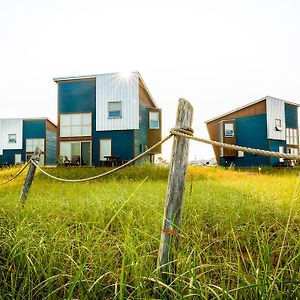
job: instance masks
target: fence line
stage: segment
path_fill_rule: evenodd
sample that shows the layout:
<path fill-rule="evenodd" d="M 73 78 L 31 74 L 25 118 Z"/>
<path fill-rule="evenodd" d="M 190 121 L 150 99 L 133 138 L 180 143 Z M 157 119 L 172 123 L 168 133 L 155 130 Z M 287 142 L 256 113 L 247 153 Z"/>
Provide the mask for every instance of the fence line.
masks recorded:
<path fill-rule="evenodd" d="M 30 161 L 28 161 L 22 168 L 22 169 L 11 178 L 7 180 L 0 183 L 0 185 L 3 185 L 8 183 L 12 181 L 18 177 L 26 168 L 30 163 Z"/>
<path fill-rule="evenodd" d="M 120 166 L 101 174 L 93 176 L 88 178 L 78 179 L 66 179 L 58 177 L 55 176 L 48 173 L 44 170 L 32 159 L 30 159 L 31 163 L 35 165 L 43 174 L 55 180 L 63 182 L 74 182 L 72 183 L 85 182 L 95 180 L 106 176 L 116 172 L 128 166 L 141 158 L 150 152 L 154 149 L 162 144 L 168 140 L 172 137 L 172 134 L 170 134 L 165 138 L 163 139 L 159 142 L 131 160 L 124 164 Z"/>
<path fill-rule="evenodd" d="M 63 182 L 75 182 L 73 183 L 92 181 L 106 176 L 116 172 L 130 165 L 144 156 L 150 152 L 155 148 L 163 144 L 173 136 L 178 136 L 186 138 L 214 146 L 221 147 L 233 150 L 246 152 L 252 154 L 280 158 L 292 160 L 296 160 L 300 161 L 300 155 L 295 155 L 264 150 L 241 146 L 224 143 L 193 136 L 193 128 L 172 128 L 169 135 L 142 153 L 131 160 L 120 166 L 101 174 L 86 178 L 80 179 L 67 179 L 58 177 L 50 174 L 41 168 L 32 158 L 25 164 L 21 170 L 10 179 L 0 183 L 0 185 L 6 184 L 12 181 L 18 177 L 25 170 L 27 166 L 31 163 L 37 168 L 45 175 L 52 179 Z"/>
<path fill-rule="evenodd" d="M 176 135 L 207 144 L 213 145 L 214 146 L 221 147 L 233 150 L 241 151 L 253 154 L 272 157 L 276 157 L 285 159 L 296 160 L 300 160 L 300 155 L 295 155 L 264 150 L 241 146 L 224 143 L 219 142 L 198 137 L 195 137 L 189 133 L 185 132 L 188 130 L 184 129 L 184 130 L 176 128 L 172 128 L 171 131 L 170 131 L 172 135 Z"/>

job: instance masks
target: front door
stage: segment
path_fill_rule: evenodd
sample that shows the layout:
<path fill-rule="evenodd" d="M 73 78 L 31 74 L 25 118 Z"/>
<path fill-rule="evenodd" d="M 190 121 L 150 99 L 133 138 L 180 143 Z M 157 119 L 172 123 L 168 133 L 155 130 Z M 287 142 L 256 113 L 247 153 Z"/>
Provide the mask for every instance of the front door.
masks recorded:
<path fill-rule="evenodd" d="M 111 139 L 100 139 L 100 161 L 104 161 L 105 160 L 105 156 L 111 156 Z"/>

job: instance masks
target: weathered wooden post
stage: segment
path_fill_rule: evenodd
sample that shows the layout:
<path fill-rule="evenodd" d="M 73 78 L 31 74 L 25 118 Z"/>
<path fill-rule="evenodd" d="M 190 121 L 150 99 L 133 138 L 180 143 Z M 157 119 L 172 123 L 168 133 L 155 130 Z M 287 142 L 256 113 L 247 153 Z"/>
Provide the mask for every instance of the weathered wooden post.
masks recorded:
<path fill-rule="evenodd" d="M 22 189 L 20 198 L 20 202 L 23 204 L 25 204 L 26 198 L 35 175 L 36 166 L 31 162 L 30 165 L 29 169 L 24 182 Z M 32 157 L 31 158 L 37 163 L 39 162 L 40 158 L 41 151 L 40 151 L 39 147 L 36 147 L 35 151 Z"/>
<path fill-rule="evenodd" d="M 180 229 L 182 216 L 183 202 L 185 186 L 186 173 L 188 160 L 189 144 L 189 138 L 174 136 L 173 144 L 168 182 L 168 188 L 164 212 L 163 226 L 161 232 L 161 237 L 157 264 L 159 277 L 164 281 L 169 283 L 171 281 L 172 275 L 176 270 L 174 261 L 178 246 L 178 239 L 180 236 Z M 193 108 L 191 104 L 184 99 L 179 99 L 176 121 L 176 128 L 188 131 L 192 128 Z"/>

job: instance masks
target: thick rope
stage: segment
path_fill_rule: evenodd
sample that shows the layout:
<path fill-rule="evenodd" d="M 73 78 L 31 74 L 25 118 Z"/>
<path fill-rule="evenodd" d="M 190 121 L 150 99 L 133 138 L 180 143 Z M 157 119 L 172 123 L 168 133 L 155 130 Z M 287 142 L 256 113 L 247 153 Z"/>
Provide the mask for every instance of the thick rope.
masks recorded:
<path fill-rule="evenodd" d="M 128 166 L 134 162 L 141 158 L 150 152 L 154 149 L 162 144 L 168 140 L 172 137 L 172 134 L 170 134 L 165 138 L 163 139 L 159 142 L 131 160 L 124 164 L 109 171 L 92 177 L 80 179 L 66 179 L 58 177 L 55 176 L 48 173 L 44 170 L 32 159 L 29 160 L 42 172 L 42 173 L 50 178 L 60 181 L 65 182 L 85 182 L 95 180 L 99 178 L 104 177 L 108 175 L 116 172 Z"/>
<path fill-rule="evenodd" d="M 223 147 L 229 149 L 239 151 L 241 151 L 253 154 L 267 156 L 272 157 L 276 157 L 285 159 L 296 160 L 300 160 L 300 155 L 294 155 L 283 153 L 276 152 L 257 149 L 246 147 L 228 144 L 227 143 L 223 143 L 211 140 L 209 140 L 197 137 L 194 137 L 191 133 L 185 132 L 186 130 L 179 129 L 175 128 L 174 128 L 169 132 L 173 135 L 187 138 L 200 142 L 208 144 L 219 147 Z"/>
<path fill-rule="evenodd" d="M 27 161 L 25 165 L 22 167 L 20 171 L 11 178 L 5 181 L 0 183 L 0 185 L 3 185 L 8 183 L 12 181 L 18 177 L 26 168 L 29 164 L 30 163 L 30 159 L 29 161 Z"/>
<path fill-rule="evenodd" d="M 66 179 L 57 177 L 48 173 L 39 166 L 36 162 L 33 157 L 24 165 L 20 171 L 11 178 L 1 183 L 0 185 L 7 184 L 15 179 L 25 170 L 29 163 L 31 163 L 37 167 L 43 174 L 53 179 L 64 182 L 85 182 L 97 179 L 109 175 L 118 171 L 130 165 L 144 156 L 150 152 L 157 147 L 161 145 L 168 140 L 173 136 L 177 136 L 186 138 L 218 147 L 222 147 L 233 150 L 246 152 L 253 154 L 286 159 L 295 160 L 300 160 L 300 155 L 294 155 L 283 153 L 276 152 L 257 149 L 229 144 L 201 138 L 193 136 L 193 128 L 172 128 L 169 135 L 156 144 L 126 163 L 107 172 L 94 176 L 88 178 L 78 179 Z"/>

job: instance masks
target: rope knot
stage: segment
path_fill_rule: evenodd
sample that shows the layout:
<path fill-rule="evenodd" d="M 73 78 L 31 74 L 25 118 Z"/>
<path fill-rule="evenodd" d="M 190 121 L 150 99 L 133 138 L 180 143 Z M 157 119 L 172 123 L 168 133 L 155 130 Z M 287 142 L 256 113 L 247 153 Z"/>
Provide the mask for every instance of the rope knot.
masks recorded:
<path fill-rule="evenodd" d="M 184 134 L 189 136 L 193 136 L 194 131 L 193 128 L 189 127 L 182 127 L 180 128 L 172 128 L 170 132 L 171 134 L 175 135 L 179 134 L 177 133 Z"/>

